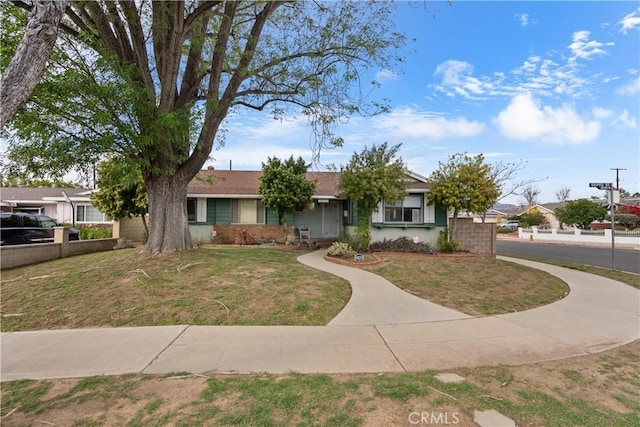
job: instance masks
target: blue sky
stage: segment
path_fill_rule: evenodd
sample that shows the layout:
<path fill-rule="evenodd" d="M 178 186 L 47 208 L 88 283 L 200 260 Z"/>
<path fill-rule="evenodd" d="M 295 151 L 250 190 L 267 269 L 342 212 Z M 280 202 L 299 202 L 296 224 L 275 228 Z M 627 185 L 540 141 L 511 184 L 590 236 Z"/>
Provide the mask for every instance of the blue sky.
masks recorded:
<path fill-rule="evenodd" d="M 569 187 L 571 199 L 603 195 L 600 191 L 588 187 L 588 182 L 615 182 L 615 168 L 620 168 L 621 186 L 631 192 L 640 191 L 640 133 L 640 2 L 481 2 L 425 3 L 432 13 L 424 11 L 424 2 L 400 2 L 396 20 L 397 29 L 416 41 L 407 46 L 406 61 L 393 70 L 377 70 L 377 78 L 383 85 L 373 96 L 391 98 L 392 112 L 372 118 L 355 117 L 337 131 L 345 140 L 344 147 L 321 152 L 322 163 L 346 164 L 353 153 L 373 144 L 402 144 L 401 155 L 412 171 L 427 176 L 453 153 L 483 153 L 488 163 L 527 161 L 519 178 L 547 178 L 533 185 L 540 189 L 539 203 L 555 202 L 558 189 Z M 213 154 L 215 168 L 228 169 L 230 160 L 236 170 L 258 170 L 268 156 L 288 157 L 292 154 L 310 160 L 312 138 L 309 126 L 294 116 L 278 122 L 266 114 L 256 115 L 243 111 L 228 119 L 225 146 Z M 502 201 L 517 204 L 523 199 L 513 195 Z"/>

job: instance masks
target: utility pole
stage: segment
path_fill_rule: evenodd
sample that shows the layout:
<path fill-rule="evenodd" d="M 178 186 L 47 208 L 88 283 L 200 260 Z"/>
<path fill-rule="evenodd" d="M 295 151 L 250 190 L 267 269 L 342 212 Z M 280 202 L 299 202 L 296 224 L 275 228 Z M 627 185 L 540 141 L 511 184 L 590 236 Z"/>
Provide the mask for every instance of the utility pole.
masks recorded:
<path fill-rule="evenodd" d="M 615 189 L 618 190 L 620 190 L 619 181 L 619 171 L 623 170 L 623 171 L 628 169 L 625 168 L 610 168 L 610 170 L 615 170 L 616 172 L 616 185 Z"/>
<path fill-rule="evenodd" d="M 612 270 L 616 271 L 615 270 L 615 211 L 616 203 L 619 203 L 619 192 L 620 188 L 619 181 L 619 172 L 622 170 L 626 170 L 626 168 L 610 168 L 610 170 L 616 170 L 616 184 L 615 189 L 609 190 L 609 204 L 611 220 L 612 251 Z"/>

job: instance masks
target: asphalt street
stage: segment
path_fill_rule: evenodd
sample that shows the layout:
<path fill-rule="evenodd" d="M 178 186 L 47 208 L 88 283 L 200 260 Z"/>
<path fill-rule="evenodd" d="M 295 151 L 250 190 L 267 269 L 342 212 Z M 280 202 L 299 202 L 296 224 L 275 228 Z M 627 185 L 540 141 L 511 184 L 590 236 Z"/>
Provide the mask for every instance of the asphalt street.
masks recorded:
<path fill-rule="evenodd" d="M 530 257 L 588 265 L 606 268 L 612 268 L 612 252 L 611 247 L 593 247 L 548 243 L 521 241 L 497 240 L 497 253 L 504 256 L 513 255 Z M 640 274 L 640 250 L 617 248 L 615 250 L 615 269 L 618 270 Z"/>

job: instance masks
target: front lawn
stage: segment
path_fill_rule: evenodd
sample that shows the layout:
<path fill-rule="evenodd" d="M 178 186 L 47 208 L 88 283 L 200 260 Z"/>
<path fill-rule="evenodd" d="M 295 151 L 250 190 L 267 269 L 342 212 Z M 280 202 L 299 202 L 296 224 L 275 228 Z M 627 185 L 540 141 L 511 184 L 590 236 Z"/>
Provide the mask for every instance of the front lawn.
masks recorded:
<path fill-rule="evenodd" d="M 384 264 L 366 269 L 385 278 L 404 290 L 437 304 L 474 316 L 487 316 L 522 311 L 552 303 L 566 296 L 569 290 L 567 285 L 558 278 L 540 270 L 536 270 L 517 264 L 489 258 L 471 256 L 465 257 L 429 256 L 414 254 L 384 253 L 378 255 L 384 260 Z"/>
<path fill-rule="evenodd" d="M 209 247 L 168 255 L 141 255 L 137 249 L 119 250 L 69 258 L 2 271 L 2 331 L 19 331 L 45 329 L 189 324 L 194 325 L 325 325 L 344 307 L 350 297 L 351 290 L 348 282 L 298 263 L 295 258 L 304 252 L 254 247 Z"/>

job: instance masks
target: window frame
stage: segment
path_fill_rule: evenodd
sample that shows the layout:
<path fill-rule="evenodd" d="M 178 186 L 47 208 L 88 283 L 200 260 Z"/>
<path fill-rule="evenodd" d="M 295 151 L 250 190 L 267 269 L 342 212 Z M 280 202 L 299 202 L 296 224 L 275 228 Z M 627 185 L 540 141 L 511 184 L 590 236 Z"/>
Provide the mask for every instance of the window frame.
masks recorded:
<path fill-rule="evenodd" d="M 267 217 L 266 212 L 266 207 L 261 199 L 255 199 L 238 198 L 234 199 L 231 199 L 231 224 L 236 225 L 265 225 Z M 241 202 L 246 202 L 251 201 L 255 203 L 255 208 L 256 222 L 242 222 L 240 216 L 240 208 Z"/>
<path fill-rule="evenodd" d="M 197 220 L 197 198 L 193 198 L 189 197 L 186 202 L 187 216 L 188 223 L 195 223 Z M 190 212 L 190 205 L 192 205 L 192 212 Z"/>
<path fill-rule="evenodd" d="M 396 202 L 390 202 L 384 201 L 382 215 L 383 223 L 392 225 L 399 224 L 424 224 L 425 196 L 421 193 L 408 193 L 403 200 Z M 390 220 L 388 215 L 393 210 L 400 213 L 400 220 Z M 419 198 L 418 206 L 411 206 L 416 203 L 411 203 L 410 206 L 405 206 L 406 202 L 410 198 Z M 414 222 L 413 218 L 417 209 L 418 211 L 418 220 Z"/>
<path fill-rule="evenodd" d="M 114 221 L 105 214 L 106 213 L 101 212 L 98 208 L 93 205 L 89 203 L 77 203 L 74 207 L 74 214 L 76 223 L 108 224 Z M 90 221 L 87 220 L 87 208 L 93 209 L 98 212 L 102 215 L 102 220 Z M 83 216 L 80 220 L 79 214 L 80 208 L 82 208 Z"/>

